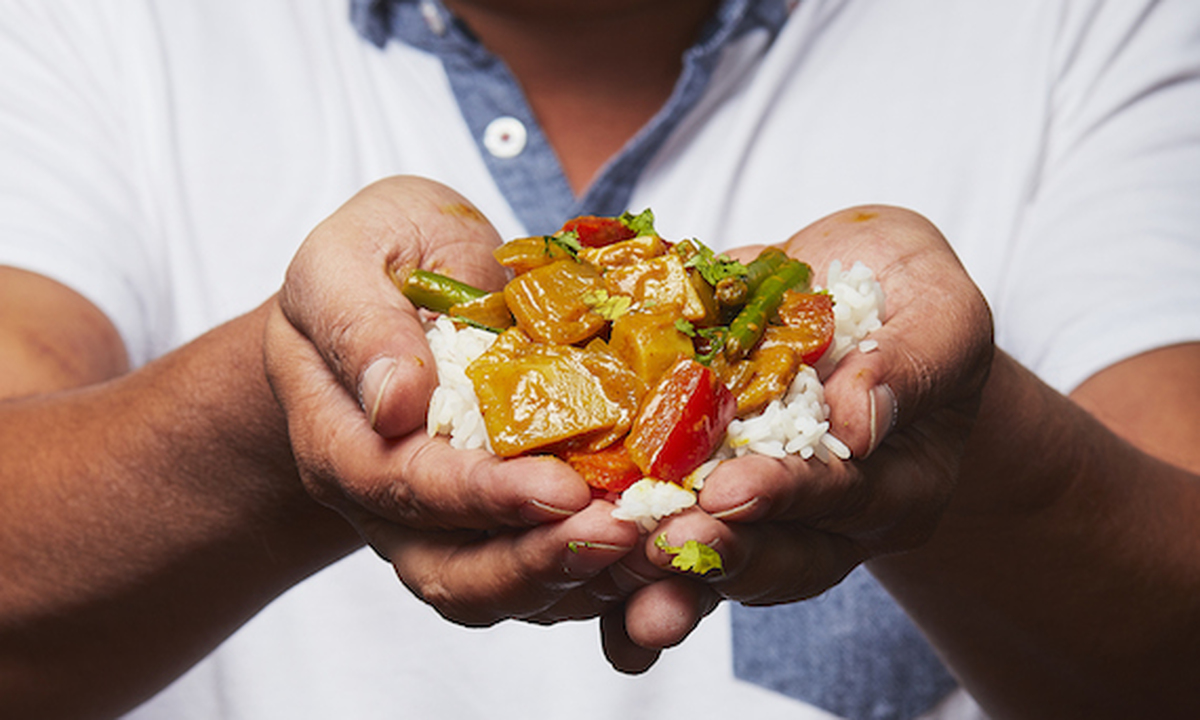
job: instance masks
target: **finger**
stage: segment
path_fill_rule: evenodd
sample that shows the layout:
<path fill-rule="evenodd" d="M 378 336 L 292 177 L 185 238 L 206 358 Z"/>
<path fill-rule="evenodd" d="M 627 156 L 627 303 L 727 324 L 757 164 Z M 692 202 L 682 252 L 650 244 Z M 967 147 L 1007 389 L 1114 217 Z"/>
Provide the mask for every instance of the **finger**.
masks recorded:
<path fill-rule="evenodd" d="M 621 672 L 634 675 L 643 673 L 651 668 L 661 654 L 661 649 L 643 647 L 630 638 L 625 626 L 626 618 L 623 606 L 619 606 L 601 615 L 600 624 L 602 649 L 613 668 Z"/>
<path fill-rule="evenodd" d="M 717 519 L 730 523 L 769 523 L 784 524 L 848 538 L 877 554 L 913 548 L 929 537 L 953 490 L 955 470 L 947 464 L 958 455 L 949 445 L 957 442 L 953 428 L 931 429 L 938 425 L 957 421 L 940 413 L 896 435 L 864 461 L 843 462 L 835 458 L 826 462 L 789 457 L 781 459 L 752 455 L 725 462 L 707 478 L 699 497 L 699 507 Z"/>
<path fill-rule="evenodd" d="M 557 622 L 564 619 L 582 619 L 601 615 L 614 606 L 622 604 L 632 595 L 657 581 L 671 577 L 670 573 L 655 566 L 640 552 L 631 552 L 590 579 L 581 586 L 571 591 L 553 606 L 530 619 L 537 622 Z"/>
<path fill-rule="evenodd" d="M 547 625 L 565 621 L 585 620 L 600 617 L 613 608 L 624 604 L 628 594 L 615 591 L 608 573 L 601 571 L 581 585 L 570 589 L 552 605 L 537 613 L 520 619 L 533 623 Z"/>
<path fill-rule="evenodd" d="M 900 431 L 933 412 L 950 409 L 960 412 L 968 420 L 975 414 L 990 362 L 990 344 L 976 343 L 969 337 L 965 343 L 961 341 L 964 331 L 947 325 L 945 318 L 928 318 L 928 308 L 906 308 L 899 311 L 871 336 L 878 344 L 875 350 L 866 353 L 851 351 L 824 381 L 825 399 L 830 408 L 830 432 L 850 448 L 853 457 L 867 457 L 893 432 Z"/>
<path fill-rule="evenodd" d="M 286 316 L 316 347 L 343 387 L 356 397 L 378 433 L 395 438 L 421 425 L 425 408 L 436 381 L 435 367 L 416 311 L 397 289 L 390 276 L 417 267 L 434 270 L 482 287 L 499 286 L 505 275 L 490 253 L 501 242 L 494 229 L 472 205 L 448 188 L 422 179 L 401 177 L 380 181 L 364 189 L 312 231 L 290 265 L 280 302 Z"/>
<path fill-rule="evenodd" d="M 636 541 L 633 552 L 628 553 L 592 577 L 580 587 L 574 590 L 544 614 L 552 617 L 556 621 L 570 615 L 575 619 L 600 615 L 614 606 L 623 604 L 633 595 L 656 582 L 672 577 L 671 573 L 660 568 L 651 562 L 641 550 L 641 543 Z"/>
<path fill-rule="evenodd" d="M 627 554 L 618 561 L 607 567 L 605 572 L 599 574 L 590 580 L 581 590 L 586 591 L 596 604 L 609 605 L 616 603 L 623 603 L 632 596 L 647 587 L 659 581 L 673 577 L 672 573 L 656 565 L 641 550 Z"/>
<path fill-rule="evenodd" d="M 638 553 L 631 553 L 607 567 L 604 572 L 599 573 L 579 589 L 590 598 L 589 602 L 595 607 L 606 607 L 624 602 L 630 595 L 657 580 L 670 575 L 653 566 L 643 557 L 640 563 L 648 565 L 653 577 L 631 571 L 627 564 L 630 557 Z"/>
<path fill-rule="evenodd" d="M 682 642 L 697 626 L 702 619 L 714 609 L 719 601 L 718 595 L 709 585 L 689 577 L 673 576 L 653 583 L 635 593 L 626 601 L 624 629 L 630 640 L 640 647 L 658 650 L 674 647 Z"/>
<path fill-rule="evenodd" d="M 614 669 L 631 674 L 643 673 L 656 662 L 662 650 L 680 644 L 717 605 L 720 599 L 712 589 L 692 579 L 680 577 L 670 577 L 644 587 L 636 593 L 622 606 L 615 607 L 601 616 L 602 645 L 606 656 Z"/>
<path fill-rule="evenodd" d="M 422 532 L 370 517 L 358 518 L 369 543 L 381 554 L 390 559 L 401 581 L 446 618 L 465 625 L 487 625 L 509 618 L 533 618 L 545 612 L 565 596 L 629 552 L 637 541 L 636 528 L 611 518 L 611 504 L 597 502 L 566 520 L 521 531 L 511 531 L 490 535 L 466 533 L 460 531 Z"/>
<path fill-rule="evenodd" d="M 796 601 L 813 597 L 842 580 L 849 571 L 869 555 L 867 550 L 849 538 L 793 523 L 723 523 L 704 513 L 697 512 L 681 515 L 661 525 L 660 530 L 669 546 L 680 547 L 691 539 L 709 546 L 721 556 L 723 568 L 721 572 L 711 572 L 703 578 L 705 584 L 722 597 L 753 605 Z M 667 569 L 674 556 L 652 543 L 644 549 L 651 560 Z"/>
<path fill-rule="evenodd" d="M 878 349 L 869 353 L 849 352 L 825 382 L 825 396 L 831 407 L 831 432 L 849 446 L 856 458 L 865 456 L 882 441 L 888 430 L 966 397 L 977 396 L 988 371 L 992 349 L 992 319 L 986 302 L 937 228 L 925 218 L 904 209 L 884 206 L 864 206 L 833 214 L 802 230 L 787 242 L 788 251 L 823 268 L 835 259 L 847 262 L 861 261 L 872 268 L 886 295 L 884 325 L 870 336 L 878 342 Z"/>
<path fill-rule="evenodd" d="M 619 605 L 621 601 L 617 599 L 603 600 L 583 587 L 569 589 L 562 597 L 543 610 L 518 619 L 532 624 L 550 625 L 566 621 L 578 621 L 598 618 L 614 606 Z"/>
<path fill-rule="evenodd" d="M 727 540 L 729 573 L 713 581 L 713 588 L 724 597 L 749 605 L 767 605 L 799 601 L 815 597 L 842 581 L 851 570 L 869 557 L 870 553 L 849 538 L 800 526 L 773 524 L 735 526 L 735 539 Z"/>
<path fill-rule="evenodd" d="M 869 501 L 870 485 L 859 466 L 832 458 L 826 462 L 813 458 L 806 460 L 796 456 L 777 458 L 764 455 L 749 454 L 722 463 L 709 474 L 698 497 L 700 507 L 718 519 L 741 522 L 762 521 L 804 521 L 819 527 L 824 519 L 856 513 Z"/>
<path fill-rule="evenodd" d="M 564 463 L 550 457 L 526 457 L 504 461 L 483 450 L 454 450 L 443 438 L 431 438 L 422 430 L 399 440 L 388 440 L 374 432 L 355 401 L 336 381 L 315 350 L 295 328 L 280 317 L 268 323 L 268 367 L 277 398 L 287 411 L 293 452 L 307 487 L 316 499 L 341 511 L 361 507 L 387 520 L 420 528 L 490 529 L 559 520 L 589 505 L 591 492 L 579 476 Z"/>
<path fill-rule="evenodd" d="M 627 599 L 653 584 L 673 577 L 673 572 L 657 565 L 649 559 L 643 551 L 635 547 L 635 552 L 630 553 L 606 568 L 606 572 L 600 573 L 580 589 L 591 597 L 594 605 L 610 605 L 614 603 L 624 603 Z"/>
<path fill-rule="evenodd" d="M 893 467 L 880 463 L 845 462 L 834 458 L 824 461 L 793 456 L 779 459 L 760 455 L 749 455 L 723 463 L 709 475 L 698 498 L 699 507 L 716 519 L 730 523 L 781 523 L 849 537 L 881 552 L 887 549 L 884 544 L 897 523 L 921 513 L 923 504 L 941 501 L 946 488 L 939 479 L 919 472 L 905 473 L 912 465 Z M 868 471 L 877 466 L 878 472 Z"/>

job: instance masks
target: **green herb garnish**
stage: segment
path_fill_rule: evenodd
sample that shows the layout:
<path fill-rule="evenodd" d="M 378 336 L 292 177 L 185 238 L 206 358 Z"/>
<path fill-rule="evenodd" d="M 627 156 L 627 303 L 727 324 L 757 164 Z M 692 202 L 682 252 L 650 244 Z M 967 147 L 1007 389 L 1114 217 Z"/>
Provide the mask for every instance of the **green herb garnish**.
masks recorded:
<path fill-rule="evenodd" d="M 710 248 L 697 240 L 693 239 L 689 241 L 693 246 L 694 252 L 684 263 L 685 267 L 694 267 L 709 284 L 715 286 L 723 279 L 730 277 L 738 277 L 745 276 L 749 271 L 743 263 L 732 259 L 723 253 L 718 255 Z"/>
<path fill-rule="evenodd" d="M 724 341 L 728 328 L 724 326 L 720 326 L 704 328 L 697 328 L 688 320 L 681 318 L 675 320 L 674 324 L 677 330 L 691 338 L 700 338 L 703 342 L 697 344 L 697 349 L 702 351 L 697 353 L 694 359 L 705 366 L 710 365 L 713 358 L 723 349 Z"/>
<path fill-rule="evenodd" d="M 582 248 L 579 238 L 578 233 L 574 231 L 561 231 L 557 233 L 543 237 L 547 256 L 552 254 L 551 246 L 556 246 L 566 252 L 574 259 L 578 260 L 578 255 Z"/>
<path fill-rule="evenodd" d="M 683 571 L 703 575 L 715 570 L 719 573 L 723 573 L 723 562 L 718 552 L 710 546 L 695 540 L 687 540 L 683 546 L 670 546 L 664 533 L 655 539 L 655 546 L 672 556 L 672 566 Z"/>
<path fill-rule="evenodd" d="M 615 320 L 628 312 L 632 306 L 632 298 L 624 295 L 610 295 L 605 289 L 598 289 L 584 294 L 581 299 L 594 312 L 609 321 Z"/>
<path fill-rule="evenodd" d="M 626 227 L 635 232 L 638 236 L 649 235 L 657 235 L 654 225 L 654 213 L 648 208 L 636 215 L 626 212 L 622 214 L 619 219 Z"/>

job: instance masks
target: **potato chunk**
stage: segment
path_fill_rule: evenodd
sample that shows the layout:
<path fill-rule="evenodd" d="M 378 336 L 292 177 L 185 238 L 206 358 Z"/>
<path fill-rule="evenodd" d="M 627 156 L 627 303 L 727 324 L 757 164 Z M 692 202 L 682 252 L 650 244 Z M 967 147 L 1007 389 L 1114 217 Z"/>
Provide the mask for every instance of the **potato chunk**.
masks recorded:
<path fill-rule="evenodd" d="M 465 370 L 475 388 L 493 449 L 498 456 L 509 457 L 569 441 L 583 447 L 603 447 L 625 433 L 631 425 L 644 389 L 639 380 L 610 353 L 590 351 L 571 346 L 538 344 L 518 329 L 510 329 L 501 335 L 489 350 Z"/>
<path fill-rule="evenodd" d="M 665 372 L 682 357 L 690 358 L 694 356 L 693 344 L 690 338 L 676 327 L 674 314 L 658 312 L 632 312 L 621 316 L 613 321 L 609 347 L 649 386 L 655 385 Z"/>
<path fill-rule="evenodd" d="M 515 278 L 504 287 L 504 299 L 518 326 L 535 341 L 556 344 L 575 344 L 591 338 L 606 327 L 607 321 L 593 310 L 585 299 L 604 289 L 604 282 L 598 271 L 586 264 L 568 259 L 531 269 Z"/>
<path fill-rule="evenodd" d="M 648 311 L 666 312 L 673 308 L 685 319 L 695 322 L 704 319 L 708 314 L 705 305 L 694 288 L 682 260 L 672 252 L 664 255 L 630 265 L 610 269 L 604 276 L 604 283 L 609 293 L 633 297 L 635 305 Z"/>

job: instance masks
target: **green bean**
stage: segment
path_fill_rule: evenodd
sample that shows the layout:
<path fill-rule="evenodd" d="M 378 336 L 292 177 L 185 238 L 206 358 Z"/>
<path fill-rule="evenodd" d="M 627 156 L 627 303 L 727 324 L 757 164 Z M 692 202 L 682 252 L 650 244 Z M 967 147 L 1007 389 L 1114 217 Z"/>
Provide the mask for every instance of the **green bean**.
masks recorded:
<path fill-rule="evenodd" d="M 727 277 L 718 282 L 714 289 L 718 303 L 724 308 L 736 308 L 745 303 L 765 277 L 777 270 L 789 257 L 777 247 L 768 247 L 746 266 L 747 271 L 745 275 Z"/>
<path fill-rule="evenodd" d="M 404 296 L 416 306 L 437 312 L 446 313 L 455 305 L 469 302 L 483 297 L 489 293 L 471 285 L 437 273 L 420 269 L 414 269 L 404 276 L 393 274 L 392 279 L 398 286 Z"/>
<path fill-rule="evenodd" d="M 744 276 L 732 276 L 721 279 L 714 288 L 714 295 L 720 307 L 724 309 L 735 308 L 745 303 L 749 293 L 748 285 Z"/>
<path fill-rule="evenodd" d="M 785 263 L 791 259 L 781 248 L 770 246 L 761 251 L 757 257 L 747 265 L 747 273 L 746 277 L 748 288 L 751 293 L 755 292 L 763 280 L 779 269 Z"/>
<path fill-rule="evenodd" d="M 771 317 L 779 307 L 785 291 L 796 288 L 808 289 L 811 277 L 811 267 L 797 260 L 787 259 L 773 272 L 762 279 L 752 296 L 731 323 L 724 347 L 726 361 L 736 362 L 745 357 L 761 338 Z"/>

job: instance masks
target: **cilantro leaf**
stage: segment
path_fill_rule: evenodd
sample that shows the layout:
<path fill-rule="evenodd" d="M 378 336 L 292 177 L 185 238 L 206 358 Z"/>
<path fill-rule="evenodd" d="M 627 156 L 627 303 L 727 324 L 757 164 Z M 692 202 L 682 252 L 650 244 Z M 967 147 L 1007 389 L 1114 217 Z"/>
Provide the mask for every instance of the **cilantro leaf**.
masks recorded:
<path fill-rule="evenodd" d="M 719 255 L 698 240 L 693 239 L 688 241 L 694 251 L 685 261 L 685 267 L 694 267 L 710 285 L 716 286 L 719 281 L 728 277 L 740 277 L 748 274 L 748 268 L 742 263 L 732 259 L 723 253 Z"/>
<path fill-rule="evenodd" d="M 599 289 L 587 292 L 580 298 L 594 312 L 607 320 L 612 321 L 627 313 L 632 306 L 632 298 L 625 295 L 611 295 L 604 289 Z"/>
<path fill-rule="evenodd" d="M 695 341 L 694 345 L 697 353 L 694 358 L 699 363 L 708 366 L 717 354 L 722 351 L 728 330 L 728 326 L 718 326 L 702 328 L 698 328 L 688 320 L 680 318 L 675 320 L 674 325 L 677 330 Z"/>
<path fill-rule="evenodd" d="M 701 328 L 696 331 L 698 336 L 704 341 L 699 344 L 705 349 L 695 357 L 696 361 L 708 366 L 717 355 L 723 351 L 728 329 L 726 325 L 707 328 Z"/>
<path fill-rule="evenodd" d="M 683 571 L 704 575 L 715 569 L 718 573 L 723 573 L 723 560 L 717 551 L 706 544 L 693 540 L 686 541 L 683 546 L 670 546 L 666 538 L 666 534 L 661 534 L 655 540 L 656 547 L 673 556 L 672 561 L 672 566 Z"/>
<path fill-rule="evenodd" d="M 657 235 L 654 225 L 654 213 L 648 208 L 635 216 L 629 212 L 625 212 L 618 218 L 625 226 L 634 232 L 639 236 L 646 235 Z"/>
<path fill-rule="evenodd" d="M 546 255 L 550 254 L 552 245 L 557 246 L 566 252 L 574 259 L 578 260 L 578 255 L 582 248 L 578 238 L 578 234 L 574 231 L 561 231 L 552 235 L 544 236 L 543 239 L 546 245 Z"/>

